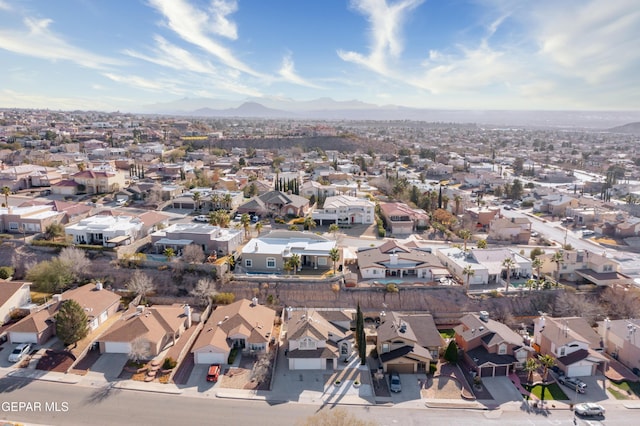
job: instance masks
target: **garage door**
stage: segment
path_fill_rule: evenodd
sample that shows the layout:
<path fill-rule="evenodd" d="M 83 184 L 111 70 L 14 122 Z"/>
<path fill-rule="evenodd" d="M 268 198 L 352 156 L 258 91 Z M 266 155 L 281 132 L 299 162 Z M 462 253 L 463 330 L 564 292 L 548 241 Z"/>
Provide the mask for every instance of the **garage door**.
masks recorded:
<path fill-rule="evenodd" d="M 388 364 L 387 367 L 387 371 L 388 373 L 409 374 L 413 374 L 414 372 L 414 365 L 412 364 Z"/>
<path fill-rule="evenodd" d="M 104 343 L 105 353 L 119 353 L 128 354 L 130 351 L 130 347 L 129 343 L 121 342 L 106 342 Z"/>
<path fill-rule="evenodd" d="M 481 377 L 492 377 L 493 375 L 493 367 L 485 367 L 481 368 Z"/>
<path fill-rule="evenodd" d="M 37 344 L 37 336 L 35 333 L 21 332 L 9 332 L 9 339 L 11 343 L 32 343 Z"/>
<path fill-rule="evenodd" d="M 320 358 L 315 358 L 307 359 L 305 358 L 301 359 L 293 358 L 289 358 L 290 364 L 289 362 L 290 369 L 297 370 L 321 370 L 325 369 L 326 361 Z"/>
<path fill-rule="evenodd" d="M 575 366 L 571 366 L 567 367 L 567 376 L 575 377 L 584 376 L 588 376 L 592 375 L 592 366 L 590 365 L 573 365 Z"/>
<path fill-rule="evenodd" d="M 506 366 L 496 366 L 495 371 L 495 376 L 505 376 L 507 375 L 508 367 Z"/>
<path fill-rule="evenodd" d="M 205 352 L 201 353 L 195 352 L 194 355 L 194 360 L 195 364 L 226 364 L 228 360 L 228 356 L 224 353 L 219 353 Z"/>

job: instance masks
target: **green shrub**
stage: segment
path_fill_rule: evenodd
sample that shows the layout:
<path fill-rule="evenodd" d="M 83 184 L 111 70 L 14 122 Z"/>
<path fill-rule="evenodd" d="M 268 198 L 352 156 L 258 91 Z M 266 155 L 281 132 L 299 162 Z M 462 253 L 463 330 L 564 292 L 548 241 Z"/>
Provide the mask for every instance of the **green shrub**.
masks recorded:
<path fill-rule="evenodd" d="M 239 350 L 235 347 L 231 349 L 230 354 L 228 358 L 228 364 L 233 364 L 233 362 L 234 362 Z"/>
<path fill-rule="evenodd" d="M 175 361 L 172 357 L 168 357 L 164 359 L 164 360 L 162 368 L 165 370 L 169 370 L 175 368 L 177 364 L 176 359 Z"/>
<path fill-rule="evenodd" d="M 458 349 L 457 345 L 454 340 L 452 340 L 447 347 L 447 348 L 444 354 L 444 359 L 450 363 L 457 363 L 458 361 Z"/>
<path fill-rule="evenodd" d="M 15 271 L 13 267 L 7 266 L 3 266 L 1 267 L 0 268 L 0 279 L 7 279 L 10 277 L 12 277 Z"/>
<path fill-rule="evenodd" d="M 213 302 L 216 304 L 220 304 L 225 305 L 233 303 L 235 300 L 235 294 L 228 292 L 226 293 L 222 292 L 224 293 L 219 293 L 213 296 Z"/>

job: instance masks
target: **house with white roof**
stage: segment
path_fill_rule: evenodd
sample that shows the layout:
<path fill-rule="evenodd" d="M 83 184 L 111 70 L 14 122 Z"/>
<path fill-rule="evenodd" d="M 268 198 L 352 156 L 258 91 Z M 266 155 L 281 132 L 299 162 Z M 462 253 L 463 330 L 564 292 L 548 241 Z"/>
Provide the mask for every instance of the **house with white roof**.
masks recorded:
<path fill-rule="evenodd" d="M 530 260 L 507 248 L 483 249 L 474 248 L 466 252 L 458 248 L 446 248 L 437 251 L 437 256 L 453 275 L 457 276 L 462 282 L 466 283 L 467 277 L 463 272 L 468 265 L 475 273 L 467 279 L 469 279 L 469 286 L 481 284 L 495 283 L 499 283 L 506 278 L 506 267 L 502 264 L 506 258 L 510 258 L 514 260 L 515 265 L 510 269 L 511 279 L 516 279 L 519 277 L 524 279 L 530 277 L 532 269 Z"/>
<path fill-rule="evenodd" d="M 311 232 L 277 230 L 251 240 L 242 248 L 240 270 L 247 273 L 260 273 L 281 274 L 285 272 L 285 263 L 295 254 L 300 257 L 300 264 L 299 271 L 305 268 L 318 269 L 328 269 L 333 266 L 328 252 L 337 247 L 337 242 Z"/>
<path fill-rule="evenodd" d="M 374 223 L 374 216 L 375 203 L 369 200 L 345 195 L 339 195 L 328 197 L 324 202 L 323 208 L 312 210 L 312 218 L 322 226 L 334 223 L 340 225 L 365 224 L 370 224 Z"/>
<path fill-rule="evenodd" d="M 177 223 L 152 233 L 151 236 L 152 243 L 158 252 L 162 252 L 167 248 L 172 248 L 176 253 L 180 253 L 186 246 L 193 244 L 200 246 L 206 254 L 210 254 L 214 253 L 218 256 L 225 256 L 235 252 L 238 247 L 242 244 L 244 236 L 244 231 L 240 229 L 223 228 L 207 224 L 197 223 Z"/>
<path fill-rule="evenodd" d="M 459 248 L 453 247 L 451 248 L 440 249 L 436 251 L 436 255 L 444 266 L 455 276 L 462 280 L 466 285 L 468 280 L 468 286 L 481 285 L 486 285 L 489 281 L 489 272 L 487 267 L 479 262 L 468 252 L 466 252 Z M 467 276 L 462 272 L 468 267 L 473 271 L 473 275 Z"/>
<path fill-rule="evenodd" d="M 143 222 L 138 218 L 123 215 L 119 216 L 97 215 L 82 220 L 75 224 L 65 227 L 65 234 L 70 237 L 75 244 L 88 244 L 110 246 L 127 245 L 134 241 L 141 233 L 143 226 Z"/>
<path fill-rule="evenodd" d="M 65 217 L 65 213 L 54 210 L 53 205 L 32 205 L 34 206 L 14 207 L 0 207 L 0 232 L 22 233 L 29 234 L 43 232 L 51 223 L 61 223 Z"/>

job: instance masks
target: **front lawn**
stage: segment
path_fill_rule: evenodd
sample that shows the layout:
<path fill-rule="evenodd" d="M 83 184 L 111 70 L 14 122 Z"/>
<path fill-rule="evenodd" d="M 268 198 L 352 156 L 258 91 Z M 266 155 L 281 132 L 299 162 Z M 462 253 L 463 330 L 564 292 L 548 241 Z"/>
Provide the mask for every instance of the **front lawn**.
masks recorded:
<path fill-rule="evenodd" d="M 555 383 L 551 383 L 547 385 L 538 384 L 533 387 L 529 385 L 524 385 L 524 388 L 530 392 L 541 400 L 570 400 L 567 396 L 559 386 Z"/>
<path fill-rule="evenodd" d="M 618 399 L 629 399 L 633 395 L 640 396 L 640 382 L 634 382 L 624 381 L 619 383 L 611 381 L 612 386 L 608 388 L 614 396 Z"/>

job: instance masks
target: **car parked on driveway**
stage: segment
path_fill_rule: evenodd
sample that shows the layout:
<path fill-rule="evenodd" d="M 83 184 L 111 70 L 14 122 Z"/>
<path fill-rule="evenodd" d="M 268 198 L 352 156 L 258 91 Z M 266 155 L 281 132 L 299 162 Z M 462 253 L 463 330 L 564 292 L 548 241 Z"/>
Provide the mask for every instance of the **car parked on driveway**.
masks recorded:
<path fill-rule="evenodd" d="M 587 385 L 581 380 L 577 378 L 573 377 L 565 376 L 562 375 L 558 377 L 558 382 L 577 392 L 582 394 L 586 392 Z"/>
<path fill-rule="evenodd" d="M 11 362 L 17 362 L 21 360 L 27 355 L 31 352 L 31 344 L 27 343 L 24 343 L 19 345 L 13 350 L 11 354 L 9 354 L 8 360 Z"/>
<path fill-rule="evenodd" d="M 574 410 L 576 414 L 583 416 L 604 416 L 605 412 L 604 407 L 594 403 L 582 403 L 575 405 Z"/>
<path fill-rule="evenodd" d="M 208 222 L 209 220 L 208 216 L 204 215 L 199 215 L 194 218 L 194 221 L 201 222 Z"/>
<path fill-rule="evenodd" d="M 401 384 L 400 377 L 398 374 L 391 374 L 390 379 L 390 390 L 393 392 L 401 392 L 402 388 Z"/>
<path fill-rule="evenodd" d="M 219 364 L 211 364 L 208 370 L 206 380 L 209 382 L 217 382 L 219 377 L 220 372 L 220 368 L 221 369 Z"/>

